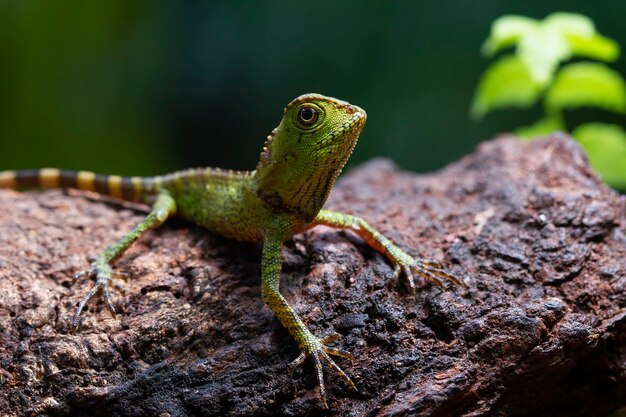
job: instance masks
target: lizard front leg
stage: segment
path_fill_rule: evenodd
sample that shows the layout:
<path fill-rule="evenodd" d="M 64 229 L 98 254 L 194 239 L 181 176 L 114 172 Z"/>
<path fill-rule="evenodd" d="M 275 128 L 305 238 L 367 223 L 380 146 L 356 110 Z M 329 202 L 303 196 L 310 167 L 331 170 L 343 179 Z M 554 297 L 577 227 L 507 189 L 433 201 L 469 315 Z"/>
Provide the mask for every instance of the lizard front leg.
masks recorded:
<path fill-rule="evenodd" d="M 321 210 L 313 221 L 310 226 L 319 225 L 324 225 L 336 228 L 346 228 L 354 231 L 370 246 L 383 254 L 391 261 L 395 269 L 393 274 L 397 277 L 402 271 L 407 279 L 411 292 L 415 292 L 415 286 L 413 278 L 412 271 L 429 280 L 441 287 L 445 287 L 442 279 L 448 280 L 460 286 L 460 280 L 450 273 L 445 270 L 440 262 L 433 260 L 414 258 L 408 254 L 371 226 L 363 218 L 329 210 Z"/>
<path fill-rule="evenodd" d="M 272 310 L 282 324 L 296 341 L 302 352 L 290 365 L 290 373 L 308 357 L 312 357 L 320 387 L 320 397 L 326 409 L 327 405 L 323 375 L 322 362 L 334 369 L 350 388 L 356 390 L 354 383 L 328 355 L 335 355 L 353 360 L 353 356 L 344 351 L 326 346 L 326 344 L 336 339 L 335 335 L 320 339 L 311 332 L 279 291 L 280 274 L 282 266 L 282 252 L 283 240 L 270 233 L 265 236 L 262 254 L 262 293 L 264 301 Z"/>
<path fill-rule="evenodd" d="M 151 211 L 143 221 L 138 224 L 129 232 L 108 248 L 99 256 L 93 261 L 90 268 L 77 274 L 77 277 L 88 275 L 96 277 L 96 283 L 80 302 L 73 318 L 72 324 L 75 329 L 78 325 L 78 321 L 81 313 L 86 305 L 93 296 L 102 291 L 109 310 L 114 317 L 115 311 L 110 293 L 109 284 L 121 291 L 121 286 L 113 279 L 123 274 L 113 272 L 111 264 L 124 253 L 124 251 L 144 233 L 148 230 L 161 224 L 171 215 L 176 211 L 176 204 L 173 198 L 165 192 L 161 192 L 153 206 Z"/>

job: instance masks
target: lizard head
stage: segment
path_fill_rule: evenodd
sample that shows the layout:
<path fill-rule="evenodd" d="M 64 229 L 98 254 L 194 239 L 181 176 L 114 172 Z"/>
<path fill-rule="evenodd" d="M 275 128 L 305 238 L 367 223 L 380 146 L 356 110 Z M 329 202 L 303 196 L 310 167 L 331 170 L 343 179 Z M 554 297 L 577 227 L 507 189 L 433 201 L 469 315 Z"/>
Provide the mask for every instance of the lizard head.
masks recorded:
<path fill-rule="evenodd" d="M 360 108 L 343 101 L 317 94 L 306 94 L 295 99 L 286 106 L 281 122 L 267 139 L 255 175 L 258 194 L 270 204 L 300 217 L 307 222 L 313 220 L 325 202 L 332 187 L 355 146 L 366 120 L 366 112 Z"/>

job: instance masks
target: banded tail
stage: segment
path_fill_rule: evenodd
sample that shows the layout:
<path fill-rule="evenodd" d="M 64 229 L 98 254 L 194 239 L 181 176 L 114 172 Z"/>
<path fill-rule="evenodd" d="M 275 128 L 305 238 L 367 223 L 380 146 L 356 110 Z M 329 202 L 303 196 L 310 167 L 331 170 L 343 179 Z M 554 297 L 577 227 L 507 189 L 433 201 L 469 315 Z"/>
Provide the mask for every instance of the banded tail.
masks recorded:
<path fill-rule="evenodd" d="M 0 171 L 0 188 L 21 189 L 39 188 L 43 189 L 52 188 L 71 188 L 80 190 L 91 191 L 129 201 L 143 201 L 145 197 L 156 194 L 161 185 L 163 177 L 125 177 L 114 175 L 103 175 L 85 171 L 71 171 L 52 168 L 42 168 L 44 169 L 8 171 Z"/>

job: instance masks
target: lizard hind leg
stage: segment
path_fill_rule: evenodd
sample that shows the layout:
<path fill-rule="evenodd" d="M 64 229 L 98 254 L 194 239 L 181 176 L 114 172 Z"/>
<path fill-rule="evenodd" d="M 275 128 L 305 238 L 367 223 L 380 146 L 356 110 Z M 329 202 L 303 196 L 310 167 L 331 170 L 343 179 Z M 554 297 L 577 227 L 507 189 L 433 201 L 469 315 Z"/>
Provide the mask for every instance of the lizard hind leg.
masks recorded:
<path fill-rule="evenodd" d="M 113 271 L 112 267 L 112 263 L 122 255 L 128 247 L 148 230 L 161 224 L 176 211 L 176 204 L 173 198 L 165 192 L 160 193 L 150 212 L 143 221 L 138 224 L 130 231 L 109 247 L 93 261 L 89 269 L 80 272 L 76 274 L 76 278 L 80 278 L 84 276 L 96 277 L 96 283 L 90 290 L 81 300 L 78 305 L 72 321 L 72 325 L 74 329 L 78 328 L 80 315 L 89 301 L 97 294 L 102 292 L 108 309 L 115 318 L 116 312 L 110 292 L 111 286 L 120 291 L 124 290 L 117 278 L 121 278 L 126 276 L 126 274 Z"/>

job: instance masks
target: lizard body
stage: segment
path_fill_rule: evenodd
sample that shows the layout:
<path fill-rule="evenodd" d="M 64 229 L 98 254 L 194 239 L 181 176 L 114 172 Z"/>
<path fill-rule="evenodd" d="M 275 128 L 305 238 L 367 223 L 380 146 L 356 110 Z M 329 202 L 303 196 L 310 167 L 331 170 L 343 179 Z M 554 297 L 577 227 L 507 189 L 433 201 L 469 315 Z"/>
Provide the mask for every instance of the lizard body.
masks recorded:
<path fill-rule="evenodd" d="M 0 188 L 72 188 L 92 191 L 126 200 L 146 203 L 153 207 L 147 217 L 96 258 L 89 269 L 78 274 L 96 277 L 96 284 L 79 303 L 72 324 L 77 327 L 80 315 L 88 301 L 102 291 L 109 310 L 115 314 L 109 286 L 120 287 L 116 279 L 119 275 L 112 268 L 113 264 L 135 240 L 148 230 L 161 224 L 174 213 L 209 230 L 237 240 L 263 242 L 261 273 L 263 299 L 296 341 L 303 353 L 290 365 L 291 370 L 309 357 L 313 359 L 319 383 L 321 400 L 326 405 L 322 363 L 335 370 L 348 386 L 356 390 L 355 385 L 332 359 L 331 355 L 353 359 L 349 353 L 326 345 L 337 337 L 318 338 L 310 331 L 279 291 L 283 243 L 294 235 L 319 224 L 353 230 L 371 246 L 385 255 L 395 267 L 395 275 L 404 274 L 410 287 L 414 291 L 412 271 L 442 287 L 445 279 L 458 284 L 459 280 L 443 269 L 440 262 L 414 258 L 407 254 L 359 217 L 322 209 L 332 187 L 355 146 L 366 120 L 366 111 L 346 102 L 316 94 L 307 94 L 297 98 L 286 106 L 280 125 L 268 136 L 255 171 L 229 171 L 211 168 L 191 169 L 157 177 L 126 177 L 100 175 L 85 171 L 67 171 L 50 168 L 34 170 L 0 172 Z"/>

